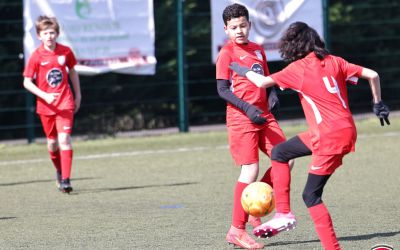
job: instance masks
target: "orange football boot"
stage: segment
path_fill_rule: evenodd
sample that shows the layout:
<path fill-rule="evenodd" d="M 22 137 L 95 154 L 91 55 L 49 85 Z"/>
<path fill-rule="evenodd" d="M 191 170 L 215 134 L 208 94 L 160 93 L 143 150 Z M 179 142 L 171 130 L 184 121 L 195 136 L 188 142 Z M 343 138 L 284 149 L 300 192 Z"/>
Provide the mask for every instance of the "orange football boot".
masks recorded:
<path fill-rule="evenodd" d="M 231 226 L 226 236 L 226 240 L 228 244 L 232 244 L 237 247 L 239 247 L 245 249 L 262 249 L 264 248 L 264 244 L 256 242 L 254 239 L 249 236 L 245 229 L 239 229 L 233 226 Z"/>

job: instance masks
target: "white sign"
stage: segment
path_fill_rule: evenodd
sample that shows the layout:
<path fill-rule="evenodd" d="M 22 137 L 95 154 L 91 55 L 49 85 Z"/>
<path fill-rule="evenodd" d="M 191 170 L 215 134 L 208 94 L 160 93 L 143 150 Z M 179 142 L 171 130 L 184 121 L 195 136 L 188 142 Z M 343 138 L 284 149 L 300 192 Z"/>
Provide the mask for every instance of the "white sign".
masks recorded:
<path fill-rule="evenodd" d="M 156 59 L 154 55 L 154 33 L 153 0 L 24 0 L 24 47 L 25 61 L 40 44 L 36 34 L 35 23 L 38 16 L 45 15 L 52 17 L 56 17 L 60 25 L 60 35 L 57 42 L 68 46 L 73 50 L 78 62 L 76 69 L 79 73 L 89 75 L 111 72 L 129 74 L 150 75 L 155 74 Z"/>
<path fill-rule="evenodd" d="M 250 33 L 249 39 L 263 46 L 267 56 L 268 61 L 274 61 L 281 60 L 278 47 L 278 43 L 281 37 L 290 24 L 297 21 L 301 21 L 306 23 L 313 28 L 323 37 L 323 11 L 322 0 L 235 0 L 211 0 L 212 20 L 212 56 L 214 63 L 221 47 L 225 44 L 228 39 L 224 31 L 224 24 L 222 18 L 222 14 L 225 7 L 231 4 L 236 3 L 243 5 L 248 9 L 252 26 Z"/>

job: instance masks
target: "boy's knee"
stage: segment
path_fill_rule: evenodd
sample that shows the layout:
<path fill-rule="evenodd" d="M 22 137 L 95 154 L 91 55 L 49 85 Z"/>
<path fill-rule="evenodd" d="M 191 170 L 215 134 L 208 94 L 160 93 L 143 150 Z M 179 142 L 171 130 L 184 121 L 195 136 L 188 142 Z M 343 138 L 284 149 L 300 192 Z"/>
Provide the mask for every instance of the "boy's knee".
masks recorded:
<path fill-rule="evenodd" d="M 253 163 L 255 164 L 242 165 L 241 168 L 241 172 L 238 181 L 249 184 L 255 181 L 256 181 L 258 174 L 259 169 L 258 167 L 258 163 Z"/>
<path fill-rule="evenodd" d="M 285 144 L 279 144 L 275 146 L 274 146 L 271 152 L 271 160 L 281 162 L 288 162 L 290 159 L 287 158 L 285 154 L 284 145 Z"/>
<path fill-rule="evenodd" d="M 61 133 L 63 134 L 59 134 L 58 140 L 60 147 L 60 148 L 65 149 L 70 149 L 72 145 L 71 144 L 71 138 L 69 134 Z"/>
<path fill-rule="evenodd" d="M 322 201 L 321 196 L 318 195 L 314 192 L 308 192 L 305 190 L 304 192 L 303 190 L 302 197 L 304 202 L 307 207 L 307 208 L 312 207 L 321 203 L 322 203 Z"/>
<path fill-rule="evenodd" d="M 47 142 L 47 144 L 48 150 L 54 152 L 58 150 L 58 144 L 57 140 L 53 139 L 49 139 L 48 137 Z"/>

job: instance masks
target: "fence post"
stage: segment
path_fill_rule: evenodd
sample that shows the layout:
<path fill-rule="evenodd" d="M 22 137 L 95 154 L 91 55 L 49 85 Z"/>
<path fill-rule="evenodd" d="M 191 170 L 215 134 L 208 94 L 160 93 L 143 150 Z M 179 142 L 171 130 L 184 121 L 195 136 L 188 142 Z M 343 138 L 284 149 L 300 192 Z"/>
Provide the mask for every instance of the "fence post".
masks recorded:
<path fill-rule="evenodd" d="M 34 116 L 34 109 L 35 111 L 34 104 L 34 99 L 32 94 L 28 92 L 27 91 L 25 96 L 26 104 L 26 123 L 27 137 L 28 143 L 33 143 L 35 140 L 35 135 Z"/>
<path fill-rule="evenodd" d="M 179 132 L 188 132 L 188 121 L 187 100 L 187 93 L 185 81 L 186 80 L 185 71 L 185 48 L 184 43 L 185 45 L 184 22 L 184 13 L 183 2 L 186 0 L 177 0 L 177 44 L 177 57 L 178 83 L 179 95 L 178 93 L 179 99 Z"/>
<path fill-rule="evenodd" d="M 323 2 L 323 16 L 324 34 L 324 38 L 325 44 L 327 49 L 330 50 L 331 46 L 330 41 L 329 21 L 329 0 L 322 0 Z"/>

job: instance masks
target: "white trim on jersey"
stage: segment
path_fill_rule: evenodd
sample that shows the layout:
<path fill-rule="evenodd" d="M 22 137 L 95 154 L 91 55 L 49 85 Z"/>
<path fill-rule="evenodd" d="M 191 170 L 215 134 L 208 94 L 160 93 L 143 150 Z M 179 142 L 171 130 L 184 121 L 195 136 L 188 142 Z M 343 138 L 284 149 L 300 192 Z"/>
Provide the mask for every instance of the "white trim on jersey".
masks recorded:
<path fill-rule="evenodd" d="M 359 82 L 358 81 L 359 78 L 355 76 L 351 76 L 353 77 L 349 77 L 349 78 L 345 80 L 348 81 L 353 84 L 355 85 Z"/>
<path fill-rule="evenodd" d="M 321 114 L 318 109 L 316 105 L 313 100 L 309 97 L 305 95 L 303 94 L 305 93 L 299 92 L 310 105 L 313 111 L 317 124 L 320 124 L 322 122 L 322 118 Z"/>
<path fill-rule="evenodd" d="M 309 97 L 302 92 L 298 90 L 294 89 L 292 89 L 302 95 L 305 100 L 309 103 L 313 111 L 317 124 L 320 124 L 322 122 L 322 118 L 321 114 L 318 109 L 314 101 Z"/>

